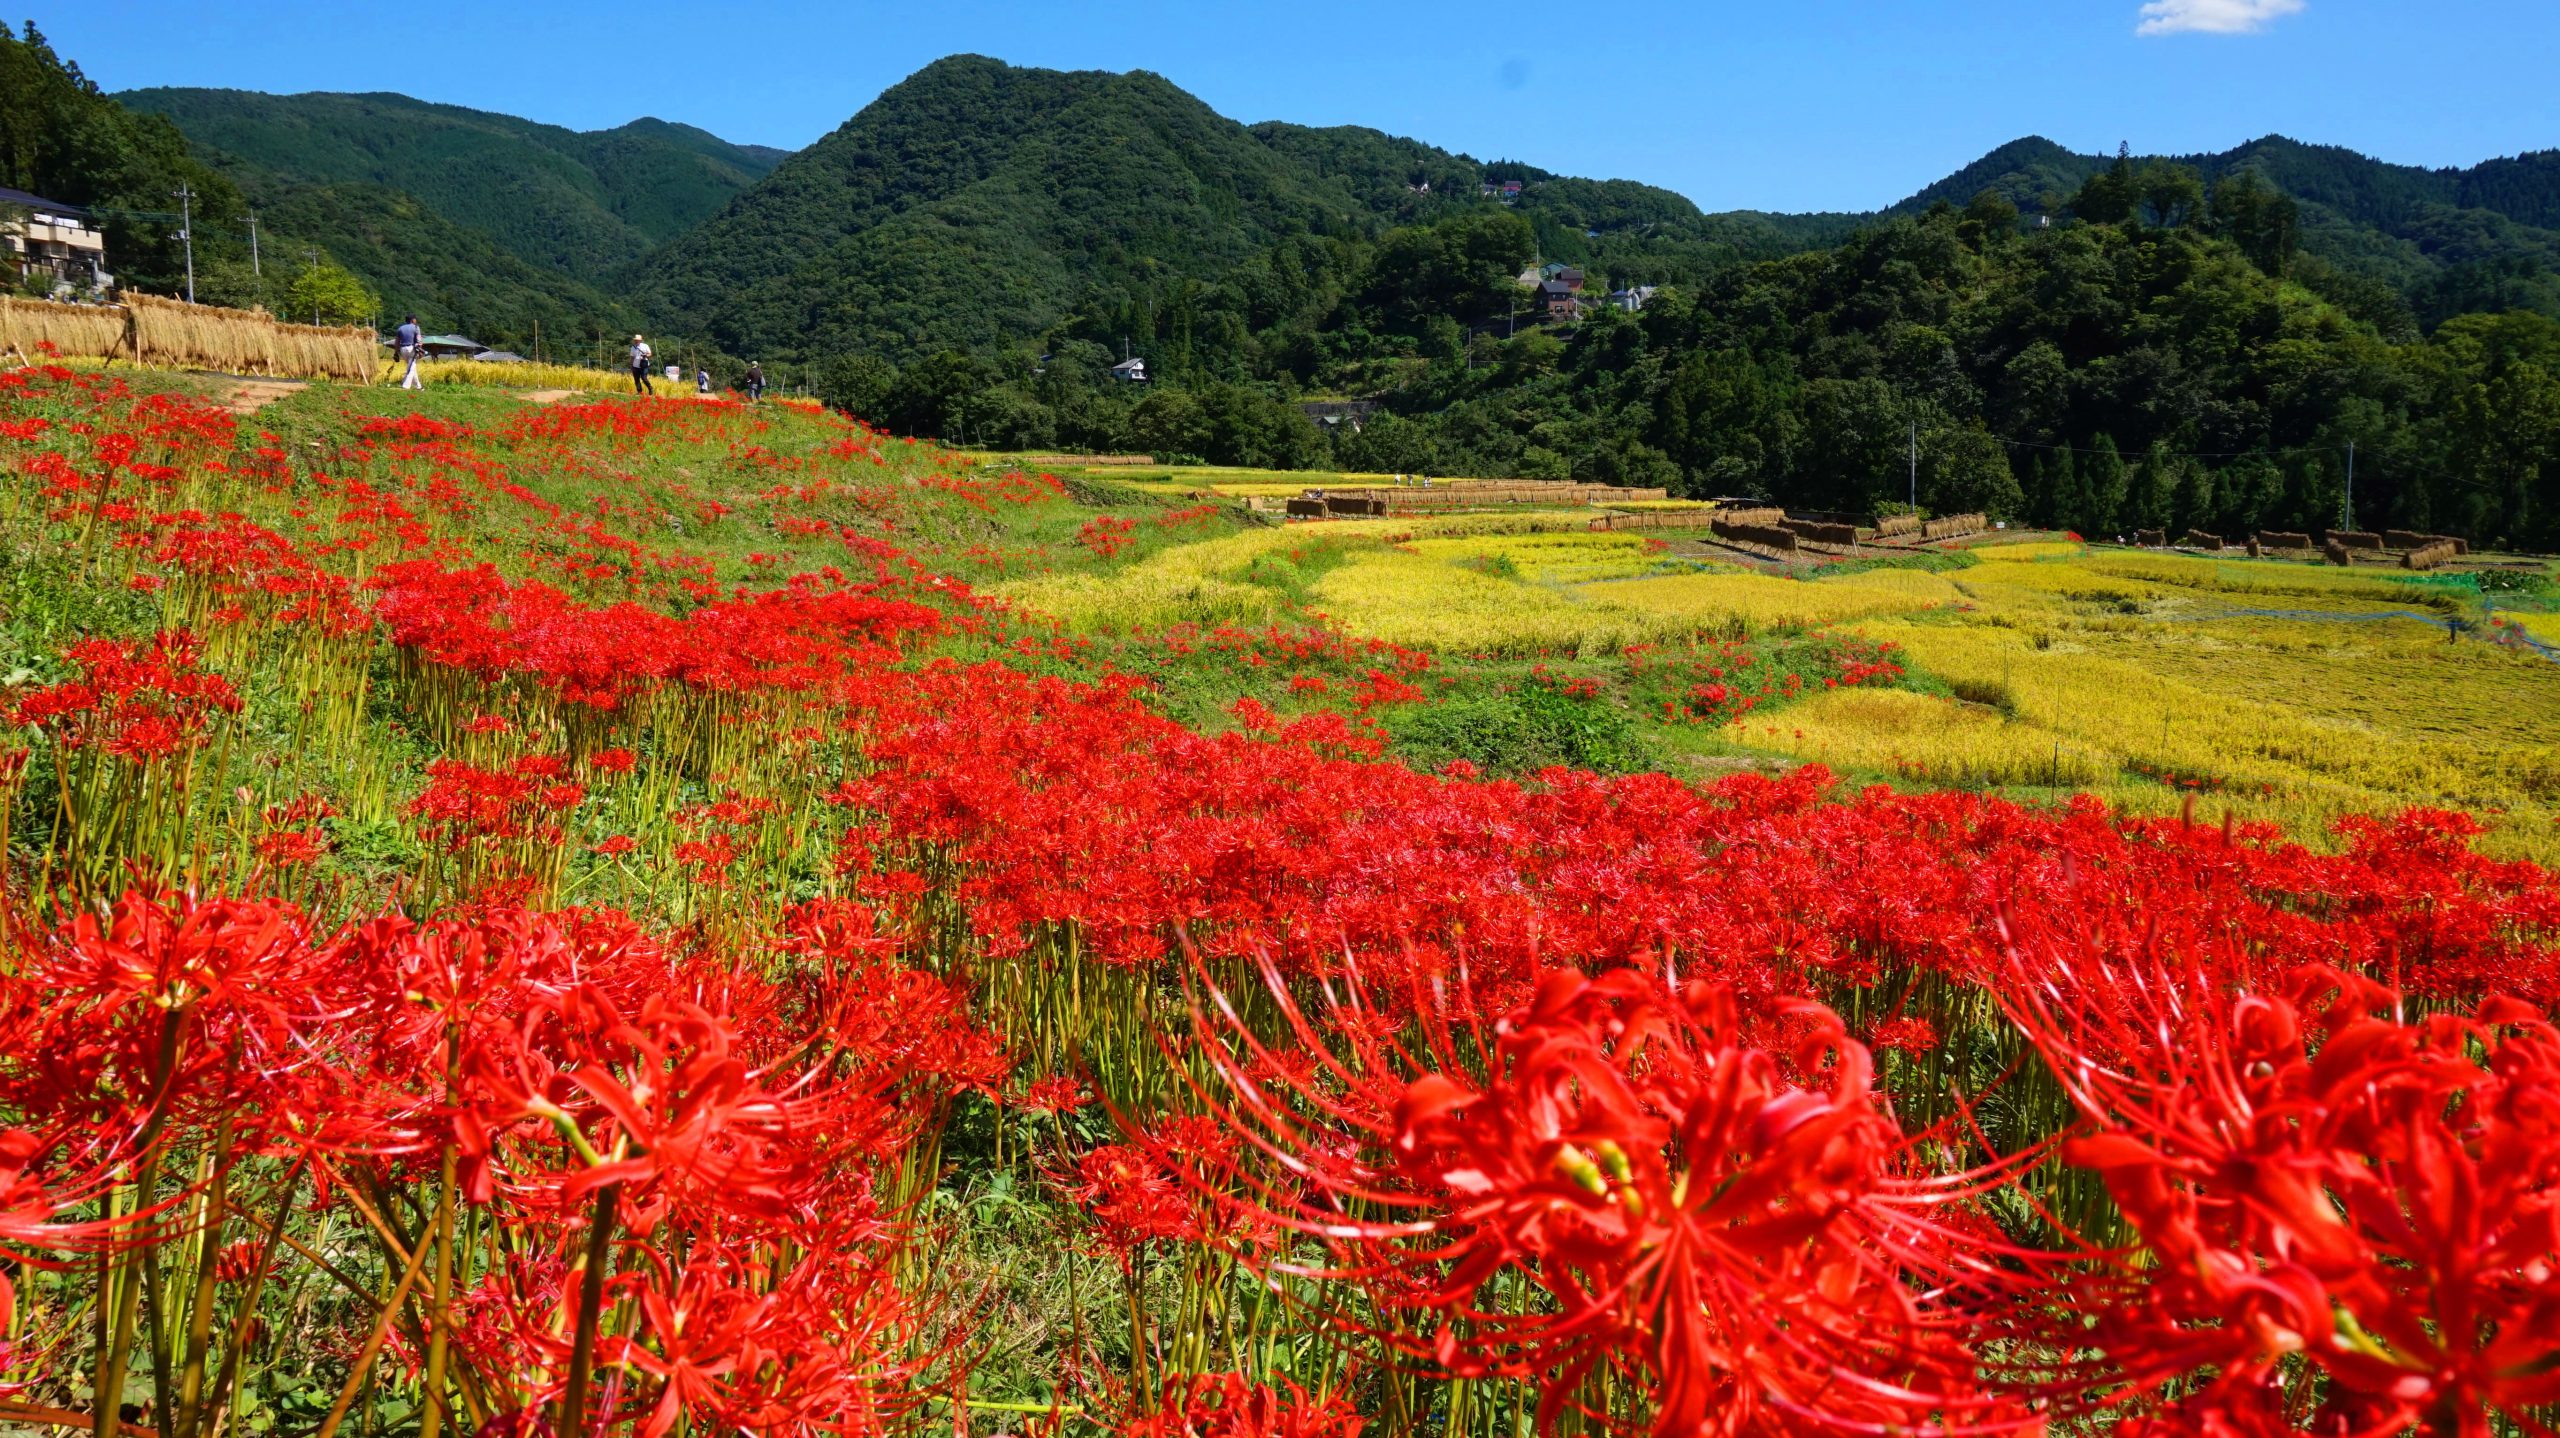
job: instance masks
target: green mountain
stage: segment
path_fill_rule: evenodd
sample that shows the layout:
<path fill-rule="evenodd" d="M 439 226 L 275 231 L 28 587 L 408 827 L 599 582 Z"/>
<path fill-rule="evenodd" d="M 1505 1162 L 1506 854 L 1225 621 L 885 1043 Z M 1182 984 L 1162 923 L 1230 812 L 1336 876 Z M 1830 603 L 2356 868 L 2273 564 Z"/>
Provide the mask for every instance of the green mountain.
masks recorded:
<path fill-rule="evenodd" d="M 2481 309 L 2549 307 L 2560 295 L 2549 277 L 2560 272 L 2560 149 L 2533 152 L 2461 168 L 2428 169 L 2385 162 L 2346 149 L 2269 136 L 2219 153 L 2156 157 L 2194 171 L 2209 184 L 2248 171 L 2297 202 L 2303 250 L 2344 271 L 2383 282 L 2399 291 L 2428 318 Z M 2113 157 L 2077 154 L 2039 136 L 2005 145 L 1883 212 L 1913 215 L 1940 201 L 1961 206 L 1983 191 L 1997 192 L 2028 212 L 2060 213 L 2081 184 L 2115 164 Z M 2155 157 L 2130 157 L 2138 167 Z"/>
<path fill-rule="evenodd" d="M 558 274 L 593 283 L 702 221 L 773 169 L 781 155 L 767 148 L 735 145 L 693 127 L 645 118 L 611 130 L 584 132 L 393 94 L 314 93 L 284 96 L 216 89 L 147 89 L 116 96 L 130 109 L 169 117 L 193 144 L 238 177 L 261 175 L 300 185 L 376 187 L 413 196 L 433 215 L 486 236 L 519 261 Z"/>
<path fill-rule="evenodd" d="M 713 219 L 634 268 L 636 297 L 667 325 L 705 334 L 735 353 L 860 348 L 902 354 L 929 347 L 982 344 L 1041 331 L 1095 291 L 1220 271 L 1288 233 L 1362 225 L 1368 215 L 1350 189 L 1289 161 L 1157 75 L 1019 69 L 966 55 L 940 61 L 898 84 L 833 133 L 782 164 Z"/>
<path fill-rule="evenodd" d="M 1697 276 L 1755 253 L 1780 253 L 1846 231 L 1829 217 L 1708 217 L 1676 193 L 1631 182 L 1574 179 L 1507 162 L 1488 163 L 1368 129 L 1237 124 L 1154 73 L 1053 72 L 960 55 L 922 69 L 734 200 L 715 218 L 631 267 L 631 293 L 664 327 L 703 334 L 735 353 L 812 355 L 862 350 L 902 358 L 942 348 L 978 348 L 1044 333 L 1072 314 L 1159 303 L 1172 285 L 1212 281 L 1289 237 L 1370 237 L 1394 226 L 1484 207 L 1486 183 L 1523 182 L 1510 206 L 1530 221 L 1542 256 L 1650 280 Z"/>
<path fill-rule="evenodd" d="M 268 276 L 291 274 L 312 248 L 362 278 L 383 302 L 380 323 L 387 328 L 402 314 L 417 313 L 432 331 L 462 333 L 501 347 L 594 359 L 598 338 L 629 334 L 639 321 L 628 308 L 586 282 L 520 258 L 483 231 L 459 224 L 407 192 L 367 183 L 302 184 L 256 171 L 237 174 L 247 205 L 260 216 Z M 223 277 L 237 285 L 243 266 L 236 252 L 222 268 Z M 274 296 L 258 297 L 281 309 Z"/>

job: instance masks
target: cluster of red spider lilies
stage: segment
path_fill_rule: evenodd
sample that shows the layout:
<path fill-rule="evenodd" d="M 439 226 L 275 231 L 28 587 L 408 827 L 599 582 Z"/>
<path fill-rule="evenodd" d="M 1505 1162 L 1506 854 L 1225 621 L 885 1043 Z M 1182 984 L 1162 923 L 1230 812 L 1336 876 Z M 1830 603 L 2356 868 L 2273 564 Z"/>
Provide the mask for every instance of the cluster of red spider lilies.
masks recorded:
<path fill-rule="evenodd" d="M 1713 783 L 1552 770 L 1524 783 L 1385 763 L 1372 703 L 1430 703 L 1430 657 L 1288 632 L 1155 635 L 1149 662 L 1259 674 L 1274 698 L 1343 692 L 1357 702 L 1282 716 L 1249 694 L 1215 735 L 1165 718 L 1149 684 L 972 589 L 948 568 L 1012 511 L 1050 518 L 1072 563 L 1110 558 L 1135 525 L 1079 526 L 1061 490 L 821 417 L 711 404 L 606 401 L 464 419 L 342 415 L 279 435 L 87 374 L 0 375 L 0 539 L 93 619 L 7 695 L 0 737 L 0 1420 L 159 1434 L 1045 1432 L 1317 1438 L 1410 1433 L 2550 1433 L 2560 1398 L 2560 881 L 2474 852 L 2463 816 L 2426 811 L 2350 823 L 2321 851 L 2263 827 L 1840 786 L 1820 770 Z M 1012 1183 L 1037 1190 L 1066 1298 L 987 1256 L 975 1207 Z M 1766 679 L 1730 642 L 1652 661 L 1681 685 Z M 1849 648 L 1842 682 L 1890 680 L 1889 658 Z"/>

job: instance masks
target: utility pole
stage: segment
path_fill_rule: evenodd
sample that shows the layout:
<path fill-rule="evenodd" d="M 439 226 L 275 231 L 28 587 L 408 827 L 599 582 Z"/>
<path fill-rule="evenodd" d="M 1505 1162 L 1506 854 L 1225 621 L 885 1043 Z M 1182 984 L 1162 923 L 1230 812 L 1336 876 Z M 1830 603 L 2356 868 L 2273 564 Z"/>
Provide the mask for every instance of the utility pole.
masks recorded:
<path fill-rule="evenodd" d="M 1910 510 L 1916 515 L 1917 510 L 1916 495 L 1916 476 L 1917 458 L 1916 435 L 1916 417 L 1910 421 L 1909 440 L 1909 456 Z"/>
<path fill-rule="evenodd" d="M 2353 490 L 2355 441 L 2349 440 L 2346 450 L 2345 494 L 2342 518 L 2344 529 L 2350 532 L 2355 530 L 2353 503 Z"/>
<path fill-rule="evenodd" d="M 320 253 L 316 247 L 306 247 L 304 252 L 310 268 L 315 271 L 320 260 Z M 313 300 L 312 323 L 315 327 L 320 324 L 319 309 L 319 286 L 315 284 L 313 290 Z"/>
<path fill-rule="evenodd" d="M 252 246 L 253 278 L 262 277 L 258 228 L 258 216 L 252 211 L 248 213 L 247 222 Z"/>
<path fill-rule="evenodd" d="M 174 195 L 182 200 L 182 225 L 179 233 L 185 252 L 187 300 L 191 304 L 195 303 L 195 287 L 192 254 L 191 213 L 192 193 L 191 186 L 183 182 Z"/>

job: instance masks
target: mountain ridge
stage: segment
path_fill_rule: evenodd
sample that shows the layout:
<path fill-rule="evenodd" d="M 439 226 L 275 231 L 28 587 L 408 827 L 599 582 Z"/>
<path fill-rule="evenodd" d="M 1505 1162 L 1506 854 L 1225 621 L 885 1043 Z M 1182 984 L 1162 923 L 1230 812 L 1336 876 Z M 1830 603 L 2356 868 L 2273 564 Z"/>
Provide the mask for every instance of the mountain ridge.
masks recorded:
<path fill-rule="evenodd" d="M 232 167 L 289 183 L 374 185 L 411 194 L 447 218 L 489 234 L 502 248 L 533 264 L 591 283 L 693 226 L 771 170 L 774 160 L 693 126 L 646 116 L 609 129 L 585 131 L 383 91 L 270 94 L 245 90 L 158 88 L 123 92 L 115 98 L 130 107 L 167 116 L 195 143 Z"/>
<path fill-rule="evenodd" d="M 589 132 L 382 91 L 274 96 L 238 90 L 167 89 L 126 92 L 125 102 L 166 116 L 252 188 L 292 197 L 295 184 L 325 187 L 297 207 L 317 224 L 337 195 L 358 210 L 389 192 L 415 197 L 409 209 L 485 235 L 526 267 L 493 276 L 493 294 L 520 297 L 555 326 L 586 305 L 598 320 L 694 333 L 733 353 L 875 352 L 904 359 L 937 348 L 975 349 L 1045 331 L 1076 311 L 1155 305 L 1187 284 L 1211 283 L 1285 237 L 1371 235 L 1482 205 L 1485 185 L 1521 181 L 1508 207 L 1531 223 L 1538 254 L 1631 283 L 1696 283 L 1729 265 L 1834 245 L 1861 228 L 1995 191 L 2030 213 L 2055 211 L 2115 157 L 2080 153 L 2038 134 L 2012 140 L 1901 199 L 1864 212 L 1706 211 L 1677 192 L 1631 179 L 1583 179 L 1504 159 L 1487 161 L 1365 126 L 1233 121 L 1155 71 L 1047 70 L 964 53 L 938 59 L 892 85 L 827 135 L 796 153 L 740 144 L 656 115 Z M 2395 291 L 2421 317 L 2512 302 L 2560 265 L 2560 150 L 2528 150 L 2467 165 L 2425 169 L 2270 133 L 2223 151 L 2152 157 L 2192 167 L 2207 183 L 2246 169 L 2298 202 L 2302 246 L 2318 260 Z M 355 242 L 357 267 L 388 290 L 400 289 L 405 264 L 383 243 Z"/>

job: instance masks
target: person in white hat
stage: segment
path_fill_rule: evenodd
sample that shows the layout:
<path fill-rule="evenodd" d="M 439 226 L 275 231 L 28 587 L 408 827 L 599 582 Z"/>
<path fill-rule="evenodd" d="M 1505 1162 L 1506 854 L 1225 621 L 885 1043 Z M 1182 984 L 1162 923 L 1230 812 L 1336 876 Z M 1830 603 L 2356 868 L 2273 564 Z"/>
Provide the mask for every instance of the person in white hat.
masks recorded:
<path fill-rule="evenodd" d="M 635 334 L 632 338 L 630 353 L 630 365 L 636 393 L 655 395 L 649 372 L 653 356 L 651 348 L 640 334 Z"/>

